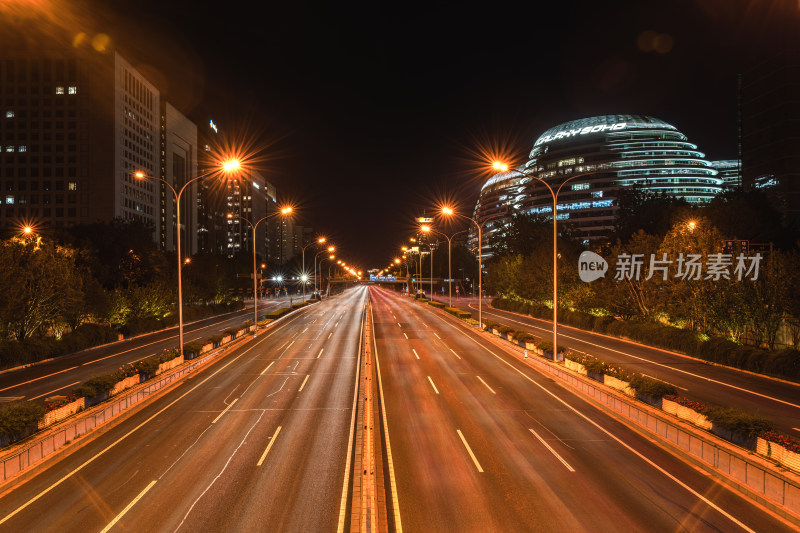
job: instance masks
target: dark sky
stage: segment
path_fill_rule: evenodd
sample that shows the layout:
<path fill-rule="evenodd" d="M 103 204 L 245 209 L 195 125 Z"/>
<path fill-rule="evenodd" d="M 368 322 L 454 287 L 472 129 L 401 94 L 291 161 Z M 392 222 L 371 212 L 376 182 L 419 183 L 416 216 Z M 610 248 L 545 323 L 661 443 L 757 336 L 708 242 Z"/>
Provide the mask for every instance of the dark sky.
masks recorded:
<path fill-rule="evenodd" d="M 198 2 L 139 0 L 61 0 L 75 12 L 61 18 L 89 33 L 103 31 L 162 87 L 165 97 L 191 118 L 212 115 L 222 130 L 259 140 L 264 175 L 278 186 L 279 194 L 298 202 L 301 220 L 340 243 L 341 255 L 362 267 L 385 266 L 413 227 L 413 218 L 445 197 L 460 199 L 463 212 L 471 211 L 483 180 L 481 149 L 505 150 L 515 163 L 523 163 L 535 138 L 547 128 L 569 120 L 603 114 L 629 113 L 656 116 L 674 125 L 712 159 L 737 157 L 737 76 L 751 59 L 787 42 L 782 36 L 798 34 L 798 0 L 720 0 L 622 1 L 482 2 L 478 8 L 455 2 L 448 4 L 393 2 L 354 3 L 340 2 Z"/>

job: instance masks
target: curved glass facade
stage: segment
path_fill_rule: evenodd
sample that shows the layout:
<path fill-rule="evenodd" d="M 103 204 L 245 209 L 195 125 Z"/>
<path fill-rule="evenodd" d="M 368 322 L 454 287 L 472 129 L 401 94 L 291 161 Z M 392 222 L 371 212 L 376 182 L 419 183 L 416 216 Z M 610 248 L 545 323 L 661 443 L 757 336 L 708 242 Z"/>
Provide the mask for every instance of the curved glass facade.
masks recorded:
<path fill-rule="evenodd" d="M 572 230 L 585 241 L 602 241 L 612 231 L 617 208 L 617 194 L 621 187 L 635 186 L 645 190 L 664 193 L 694 203 L 706 203 L 723 190 L 723 180 L 702 152 L 672 125 L 652 117 L 632 115 L 608 115 L 571 121 L 547 130 L 535 141 L 527 163 L 514 171 L 493 175 L 484 185 L 474 212 L 476 220 L 484 221 L 492 217 L 502 220 L 504 214 L 518 211 L 552 217 L 553 199 L 549 189 L 532 177 L 540 178 L 555 191 L 560 187 L 557 206 L 558 220 L 570 225 Z M 487 222 L 487 235 L 497 226 L 497 221 Z"/>

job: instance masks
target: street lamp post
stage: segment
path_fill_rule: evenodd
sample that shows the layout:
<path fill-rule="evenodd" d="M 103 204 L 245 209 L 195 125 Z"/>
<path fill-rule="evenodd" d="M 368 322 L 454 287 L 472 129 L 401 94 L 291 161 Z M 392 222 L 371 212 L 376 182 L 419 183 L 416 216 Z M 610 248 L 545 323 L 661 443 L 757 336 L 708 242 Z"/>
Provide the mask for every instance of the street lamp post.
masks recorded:
<path fill-rule="evenodd" d="M 448 283 L 449 303 L 449 307 L 452 307 L 452 281 L 451 258 L 451 247 L 452 239 L 458 234 L 464 232 L 468 230 L 462 230 L 455 233 L 449 236 L 424 224 L 420 229 L 424 232 L 431 232 L 436 233 L 443 236 L 447 239 L 448 243 Z"/>
<path fill-rule="evenodd" d="M 474 223 L 478 231 L 478 248 L 477 252 L 478 260 L 478 268 L 479 294 L 478 303 L 479 317 L 478 321 L 482 328 L 482 243 L 482 226 L 492 219 L 505 215 L 503 214 L 497 215 L 490 217 L 479 223 L 473 218 L 455 212 L 452 208 L 446 207 L 442 207 L 441 213 L 447 216 L 458 216 Z"/>
<path fill-rule="evenodd" d="M 179 353 L 182 358 L 184 353 L 183 316 L 182 293 L 182 270 L 183 262 L 181 256 L 181 235 L 180 200 L 182 195 L 190 184 L 201 179 L 217 173 L 221 171 L 225 175 L 236 171 L 240 168 L 240 164 L 238 160 L 227 160 L 222 163 L 221 167 L 212 171 L 198 176 L 184 183 L 179 191 L 165 179 L 159 177 L 146 175 L 143 171 L 138 171 L 134 173 L 134 177 L 139 180 L 148 179 L 161 181 L 171 190 L 175 198 L 176 206 L 176 250 L 178 269 L 178 303 L 179 325 Z"/>
<path fill-rule="evenodd" d="M 257 334 L 258 323 L 257 316 L 257 303 L 258 299 L 257 282 L 256 242 L 256 230 L 259 224 L 277 215 L 286 216 L 290 215 L 292 211 L 292 207 L 284 207 L 279 211 L 266 216 L 254 223 L 247 219 L 236 215 L 230 214 L 226 215 L 229 220 L 237 219 L 248 223 L 252 230 L 253 267 L 253 284 L 254 306 L 254 338 Z"/>
<path fill-rule="evenodd" d="M 305 285 L 307 278 L 305 267 L 305 262 L 304 257 L 305 249 L 310 246 L 318 244 L 323 244 L 327 241 L 325 237 L 319 237 L 316 242 L 309 243 L 305 245 L 302 249 L 302 266 L 301 279 L 303 286 L 303 291 L 302 300 L 304 303 L 305 297 Z"/>
<path fill-rule="evenodd" d="M 545 185 L 553 199 L 553 360 L 557 361 L 557 254 L 557 202 L 558 196 L 563 186 L 568 182 L 574 179 L 586 176 L 592 173 L 584 173 L 576 174 L 567 178 L 561 182 L 555 191 L 547 182 L 542 179 L 519 171 L 515 169 L 512 171 L 524 177 L 531 178 Z M 493 163 L 493 169 L 503 172 L 508 172 L 510 167 L 506 164 L 497 161 Z"/>
<path fill-rule="evenodd" d="M 317 285 L 317 257 L 321 254 L 326 252 L 331 253 L 335 251 L 335 246 L 330 245 L 327 249 L 317 252 L 314 257 L 314 276 L 315 290 L 315 294 L 318 290 Z M 321 260 L 320 263 L 321 265 Z"/>

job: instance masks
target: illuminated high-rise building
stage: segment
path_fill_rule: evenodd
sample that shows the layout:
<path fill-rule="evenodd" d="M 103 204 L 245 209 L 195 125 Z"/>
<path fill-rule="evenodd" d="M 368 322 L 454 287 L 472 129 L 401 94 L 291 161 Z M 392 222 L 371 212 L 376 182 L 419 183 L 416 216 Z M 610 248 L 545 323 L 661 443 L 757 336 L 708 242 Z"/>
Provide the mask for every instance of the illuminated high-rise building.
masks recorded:
<path fill-rule="evenodd" d="M 553 207 L 552 195 L 545 185 L 533 178 L 541 179 L 555 191 L 564 183 L 558 196 L 558 218 L 586 243 L 605 240 L 613 229 L 618 205 L 618 192 L 625 187 L 634 187 L 682 199 L 692 204 L 706 203 L 723 190 L 723 179 L 701 151 L 672 125 L 655 118 L 636 115 L 608 115 L 572 121 L 550 128 L 537 138 L 529 155 L 529 160 L 515 170 L 492 176 L 484 185 L 474 213 L 479 221 L 495 216 L 519 212 L 533 214 L 552 219 Z M 501 225 L 504 217 L 499 217 L 494 221 L 487 222 L 487 237 Z"/>

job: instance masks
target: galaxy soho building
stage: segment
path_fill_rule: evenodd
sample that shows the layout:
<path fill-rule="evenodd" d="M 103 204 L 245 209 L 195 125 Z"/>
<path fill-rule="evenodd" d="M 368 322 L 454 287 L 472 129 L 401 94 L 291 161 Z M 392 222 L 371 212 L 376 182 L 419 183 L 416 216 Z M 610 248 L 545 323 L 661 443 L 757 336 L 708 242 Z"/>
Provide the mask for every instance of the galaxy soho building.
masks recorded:
<path fill-rule="evenodd" d="M 480 222 L 504 213 L 509 215 L 515 212 L 536 214 L 552 220 L 553 200 L 550 191 L 534 177 L 544 181 L 555 191 L 567 179 L 558 196 L 557 217 L 560 223 L 568 224 L 585 244 L 605 240 L 613 228 L 619 191 L 624 187 L 635 187 L 683 199 L 692 204 L 707 202 L 723 190 L 723 178 L 692 142 L 672 125 L 652 117 L 633 115 L 607 115 L 572 121 L 550 128 L 535 141 L 527 163 L 513 170 L 492 176 L 483 186 L 475 211 L 475 218 Z M 499 229 L 505 216 L 486 222 L 487 236 Z M 489 252 L 484 239 L 484 255 Z"/>

